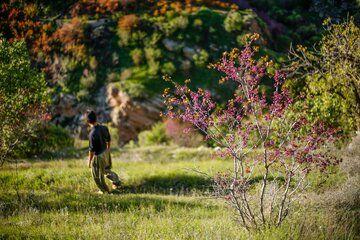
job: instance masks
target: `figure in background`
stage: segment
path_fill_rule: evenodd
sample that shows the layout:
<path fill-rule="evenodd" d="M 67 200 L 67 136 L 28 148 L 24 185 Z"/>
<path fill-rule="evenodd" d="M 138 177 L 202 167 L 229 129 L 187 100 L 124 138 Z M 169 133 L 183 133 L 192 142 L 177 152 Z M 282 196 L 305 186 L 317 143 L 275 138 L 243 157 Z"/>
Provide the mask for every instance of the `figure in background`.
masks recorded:
<path fill-rule="evenodd" d="M 116 190 L 121 186 L 121 182 L 118 176 L 115 172 L 111 171 L 112 164 L 110 152 L 111 139 L 108 128 L 99 124 L 98 125 L 96 114 L 94 111 L 87 111 L 87 123 L 91 128 L 89 135 L 89 146 L 88 167 L 91 168 L 93 178 L 96 184 L 102 193 L 112 193 L 105 181 L 105 175 L 112 183 L 112 188 Z"/>

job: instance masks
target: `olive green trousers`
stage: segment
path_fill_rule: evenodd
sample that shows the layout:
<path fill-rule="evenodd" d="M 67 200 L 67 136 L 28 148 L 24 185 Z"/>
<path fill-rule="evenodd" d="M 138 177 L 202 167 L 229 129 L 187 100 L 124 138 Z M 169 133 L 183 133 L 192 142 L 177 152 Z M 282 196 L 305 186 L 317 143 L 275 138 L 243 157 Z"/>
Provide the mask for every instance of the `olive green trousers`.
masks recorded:
<path fill-rule="evenodd" d="M 120 186 L 121 182 L 118 176 L 115 172 L 111 171 L 112 162 L 111 159 L 110 151 L 106 150 L 105 152 L 99 155 L 94 156 L 91 166 L 92 175 L 95 182 L 98 188 L 104 193 L 109 193 L 111 192 L 108 186 L 105 181 L 105 177 L 109 179 L 112 184 L 116 186 Z"/>

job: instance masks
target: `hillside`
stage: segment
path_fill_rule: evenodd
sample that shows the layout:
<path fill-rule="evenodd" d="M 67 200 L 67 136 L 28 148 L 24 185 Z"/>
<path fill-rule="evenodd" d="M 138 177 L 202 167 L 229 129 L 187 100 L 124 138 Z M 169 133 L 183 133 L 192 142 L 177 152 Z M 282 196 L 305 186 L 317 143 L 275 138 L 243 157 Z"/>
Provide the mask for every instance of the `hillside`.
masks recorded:
<path fill-rule="evenodd" d="M 7 0 L 0 4 L 0 186 L 0 239 L 359 239 L 360 151 L 360 1 L 293 0 L 54 0 Z"/>
<path fill-rule="evenodd" d="M 0 31 L 7 40 L 25 38 L 35 64 L 44 71 L 53 97 L 52 110 L 52 122 L 70 129 L 74 136 L 85 137 L 82 119 L 85 111 L 90 108 L 95 109 L 102 122 L 111 124 L 119 132 L 120 146 L 132 139 L 136 139 L 138 133 L 149 128 L 160 119 L 159 114 L 162 108 L 161 93 L 167 85 L 162 79 L 162 75 L 171 75 L 176 82 L 192 78 L 192 87 L 201 87 L 211 90 L 220 103 L 232 95 L 231 86 L 225 85 L 215 88 L 219 74 L 206 68 L 209 63 L 217 62 L 224 51 L 242 47 L 244 35 L 255 32 L 262 36 L 258 43 L 262 48 L 261 54 L 266 54 L 278 62 L 285 59 L 290 42 L 310 45 L 317 41 L 321 33 L 321 22 L 326 15 L 341 19 L 347 11 L 354 12 L 356 3 L 340 4 L 334 13 L 319 1 L 284 1 L 184 1 L 119 1 L 111 0 L 97 1 L 85 0 L 79 1 L 10 1 L 2 4 Z M 272 89 L 271 84 L 263 86 L 263 91 L 268 92 Z"/>

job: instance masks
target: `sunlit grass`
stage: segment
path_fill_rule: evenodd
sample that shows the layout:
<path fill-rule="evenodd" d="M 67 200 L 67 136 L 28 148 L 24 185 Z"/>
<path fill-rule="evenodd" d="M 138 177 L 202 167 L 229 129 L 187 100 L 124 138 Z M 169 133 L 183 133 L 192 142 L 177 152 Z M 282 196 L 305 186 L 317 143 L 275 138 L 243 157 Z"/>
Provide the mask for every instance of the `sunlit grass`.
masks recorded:
<path fill-rule="evenodd" d="M 148 147 L 113 150 L 113 170 L 119 174 L 124 182 L 122 194 L 114 195 L 100 195 L 91 177 L 90 170 L 86 167 L 86 155 L 76 159 L 29 161 L 21 161 L 16 164 L 5 164 L 0 170 L 0 239 L 20 239 L 24 238 L 37 239 L 356 239 L 357 212 L 347 208 L 338 207 L 339 209 L 320 204 L 325 197 L 334 195 L 334 190 L 346 180 L 346 174 L 338 167 L 331 170 L 331 174 L 324 177 L 320 174 L 314 173 L 310 178 L 310 187 L 307 194 L 297 203 L 293 207 L 289 217 L 280 228 L 273 227 L 249 234 L 234 221 L 235 216 L 224 200 L 212 198 L 211 191 L 212 177 L 219 171 L 225 171 L 232 168 L 231 160 L 215 158 L 213 149 L 203 148 L 180 148 L 173 146 L 155 146 Z M 318 191 L 327 193 L 318 198 Z"/>

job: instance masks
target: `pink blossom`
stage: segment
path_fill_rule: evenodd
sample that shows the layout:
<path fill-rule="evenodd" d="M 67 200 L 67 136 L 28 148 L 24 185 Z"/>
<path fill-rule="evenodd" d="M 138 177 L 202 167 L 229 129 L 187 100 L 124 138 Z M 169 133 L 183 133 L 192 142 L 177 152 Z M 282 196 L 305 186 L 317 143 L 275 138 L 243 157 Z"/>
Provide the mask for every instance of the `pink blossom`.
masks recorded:
<path fill-rule="evenodd" d="M 323 169 L 337 161 L 332 161 L 317 152 L 326 141 L 333 141 L 337 131 L 322 123 L 314 124 L 306 120 L 306 115 L 296 115 L 292 109 L 294 101 L 290 94 L 283 86 L 287 76 L 286 72 L 276 70 L 273 76 L 267 73 L 271 62 L 264 60 L 259 61 L 254 58 L 254 51 L 250 42 L 240 51 L 234 50 L 229 53 L 225 53 L 218 63 L 211 66 L 225 75 L 224 80 L 236 83 L 236 94 L 224 107 L 216 111 L 216 103 L 212 98 L 210 92 L 202 89 L 192 90 L 187 86 L 187 81 L 183 86 L 173 82 L 175 87 L 174 93 L 165 96 L 168 107 L 167 115 L 172 118 L 178 118 L 193 125 L 205 134 L 205 140 L 213 140 L 223 148 L 218 154 L 222 157 L 229 156 L 236 158 L 243 154 L 246 148 L 261 147 L 264 152 L 258 159 L 251 159 L 256 162 L 268 164 L 279 162 L 284 166 L 289 159 L 295 159 L 297 163 L 305 165 L 306 172 L 311 169 L 310 165 L 317 166 Z M 261 82 L 264 77 L 270 78 L 273 82 L 274 91 L 268 101 L 264 92 L 259 91 Z"/>

